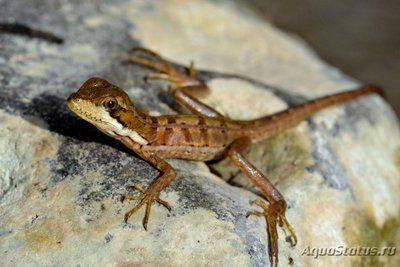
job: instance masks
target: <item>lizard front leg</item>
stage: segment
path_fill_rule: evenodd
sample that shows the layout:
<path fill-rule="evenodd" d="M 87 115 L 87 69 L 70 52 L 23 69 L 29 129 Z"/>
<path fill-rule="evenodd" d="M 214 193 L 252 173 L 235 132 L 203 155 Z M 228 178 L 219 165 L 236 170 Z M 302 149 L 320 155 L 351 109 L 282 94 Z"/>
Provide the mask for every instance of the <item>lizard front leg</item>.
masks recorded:
<path fill-rule="evenodd" d="M 169 203 L 159 198 L 159 194 L 175 179 L 176 175 L 175 171 L 167 162 L 156 155 L 144 152 L 138 149 L 134 150 L 138 155 L 160 171 L 162 172 L 162 175 L 158 178 L 145 190 L 139 186 L 133 185 L 134 188 L 141 192 L 141 195 L 135 196 L 127 195 L 123 197 L 122 201 L 131 200 L 139 200 L 140 202 L 133 208 L 125 214 L 125 222 L 137 211 L 143 206 L 146 205 L 146 209 L 145 216 L 143 220 L 143 226 L 147 231 L 147 226 L 149 218 L 151 211 L 151 207 L 154 202 L 157 202 L 165 207 L 170 211 L 171 207 Z"/>
<path fill-rule="evenodd" d="M 159 79 L 167 80 L 173 84 L 172 93 L 175 100 L 194 114 L 209 117 L 222 117 L 224 116 L 213 108 L 197 100 L 193 95 L 197 95 L 207 93 L 208 89 L 207 85 L 195 77 L 195 72 L 194 65 L 191 63 L 188 73 L 184 73 L 175 68 L 167 61 L 155 52 L 145 48 L 135 48 L 132 50 L 134 54 L 128 61 L 133 63 L 137 63 L 155 69 L 161 73 L 151 73 L 146 76 L 146 78 Z M 139 52 L 146 54 L 152 57 L 154 60 L 141 57 L 134 55 Z"/>
<path fill-rule="evenodd" d="M 248 212 L 248 216 L 253 215 L 264 217 L 266 219 L 268 235 L 269 235 L 269 256 L 271 265 L 278 266 L 279 259 L 278 258 L 278 244 L 277 223 L 281 226 L 285 227 L 285 231 L 289 234 L 292 246 L 296 245 L 297 239 L 293 230 L 287 221 L 285 214 L 287 206 L 286 202 L 281 194 L 265 176 L 242 155 L 249 149 L 251 142 L 250 138 L 245 137 L 235 140 L 228 149 L 228 156 L 232 161 L 251 181 L 257 187 L 268 202 L 268 205 L 260 199 L 258 199 L 254 202 L 264 209 L 264 212 L 254 211 Z"/>

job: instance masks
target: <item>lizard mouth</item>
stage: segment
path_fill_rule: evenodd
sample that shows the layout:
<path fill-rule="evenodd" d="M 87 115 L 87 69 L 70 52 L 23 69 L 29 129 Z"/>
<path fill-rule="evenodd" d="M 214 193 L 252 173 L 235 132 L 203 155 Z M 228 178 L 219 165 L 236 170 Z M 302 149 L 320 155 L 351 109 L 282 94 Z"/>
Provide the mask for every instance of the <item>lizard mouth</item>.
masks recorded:
<path fill-rule="evenodd" d="M 84 104 L 85 101 L 76 100 L 74 97 L 75 94 L 73 94 L 68 98 L 67 105 L 75 114 L 76 114 L 83 119 L 92 123 L 105 123 L 105 122 L 101 117 L 97 116 L 96 115 L 96 111 L 92 112 L 89 109 L 85 109 L 81 107 L 84 106 L 91 105 L 90 103 L 88 104 Z"/>

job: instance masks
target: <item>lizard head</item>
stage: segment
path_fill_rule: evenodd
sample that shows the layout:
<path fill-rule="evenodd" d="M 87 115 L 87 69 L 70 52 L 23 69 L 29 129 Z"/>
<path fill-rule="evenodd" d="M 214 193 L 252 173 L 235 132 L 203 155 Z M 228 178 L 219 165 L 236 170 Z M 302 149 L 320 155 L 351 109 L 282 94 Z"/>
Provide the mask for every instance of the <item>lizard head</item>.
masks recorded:
<path fill-rule="evenodd" d="M 133 133 L 136 138 L 133 140 L 142 144 L 147 142 L 131 129 L 125 128 L 124 123 L 120 122 L 120 117 L 129 112 L 136 110 L 128 95 L 121 89 L 103 79 L 94 77 L 89 79 L 82 85 L 78 91 L 70 95 L 67 101 L 68 107 L 77 115 L 95 126 L 100 130 L 106 134 L 116 138 L 123 136 L 131 136 Z"/>

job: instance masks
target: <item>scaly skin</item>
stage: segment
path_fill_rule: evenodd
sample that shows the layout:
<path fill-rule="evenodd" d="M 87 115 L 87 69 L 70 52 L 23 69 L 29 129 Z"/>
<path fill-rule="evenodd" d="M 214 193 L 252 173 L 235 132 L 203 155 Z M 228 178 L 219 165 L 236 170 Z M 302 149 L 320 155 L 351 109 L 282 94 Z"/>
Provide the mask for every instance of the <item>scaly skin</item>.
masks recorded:
<path fill-rule="evenodd" d="M 264 217 L 267 223 L 267 229 L 269 236 L 269 256 L 271 265 L 278 266 L 278 245 L 277 225 L 284 227 L 289 235 L 292 246 L 296 245 L 297 239 L 285 216 L 287 205 L 283 197 L 266 176 L 253 166 L 245 157 L 246 152 L 252 142 L 256 142 L 268 138 L 296 125 L 304 119 L 323 108 L 339 104 L 373 93 L 384 94 L 380 88 L 373 86 L 365 86 L 355 90 L 340 93 L 320 98 L 275 114 L 252 120 L 235 120 L 224 117 L 217 111 L 197 100 L 192 94 L 207 91 L 207 86 L 202 82 L 196 79 L 193 65 L 191 65 L 188 74 L 180 72 L 155 52 L 142 48 L 135 48 L 133 52 L 135 56 L 131 57 L 129 61 L 147 66 L 160 72 L 152 73 L 146 77 L 168 80 L 173 84 L 173 95 L 178 102 L 190 110 L 194 115 L 180 115 L 151 116 L 136 108 L 126 93 L 121 89 L 100 78 L 91 78 L 84 83 L 79 90 L 68 98 L 68 105 L 71 110 L 106 134 L 120 141 L 163 173 L 145 190 L 136 185 L 133 187 L 142 193 L 138 196 L 125 196 L 124 200 L 140 200 L 138 204 L 125 215 L 125 221 L 142 206 L 146 204 L 146 212 L 143 223 L 146 230 L 153 202 L 158 202 L 170 210 L 170 205 L 159 198 L 160 192 L 172 182 L 176 175 L 175 170 L 163 159 L 170 158 L 175 158 L 204 161 L 229 157 L 234 164 L 258 187 L 268 204 L 259 199 L 254 202 L 265 211 L 252 211 L 247 215 L 254 215 Z M 137 56 L 139 52 L 153 59 Z"/>

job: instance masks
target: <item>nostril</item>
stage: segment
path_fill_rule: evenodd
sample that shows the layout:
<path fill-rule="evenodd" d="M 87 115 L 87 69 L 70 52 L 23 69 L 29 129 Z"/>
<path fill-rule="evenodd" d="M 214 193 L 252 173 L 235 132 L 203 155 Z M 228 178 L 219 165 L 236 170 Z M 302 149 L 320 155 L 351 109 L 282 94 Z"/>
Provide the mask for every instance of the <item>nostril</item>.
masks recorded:
<path fill-rule="evenodd" d="M 76 94 L 77 93 L 72 93 L 68 98 L 67 100 L 68 102 L 75 98 Z"/>

